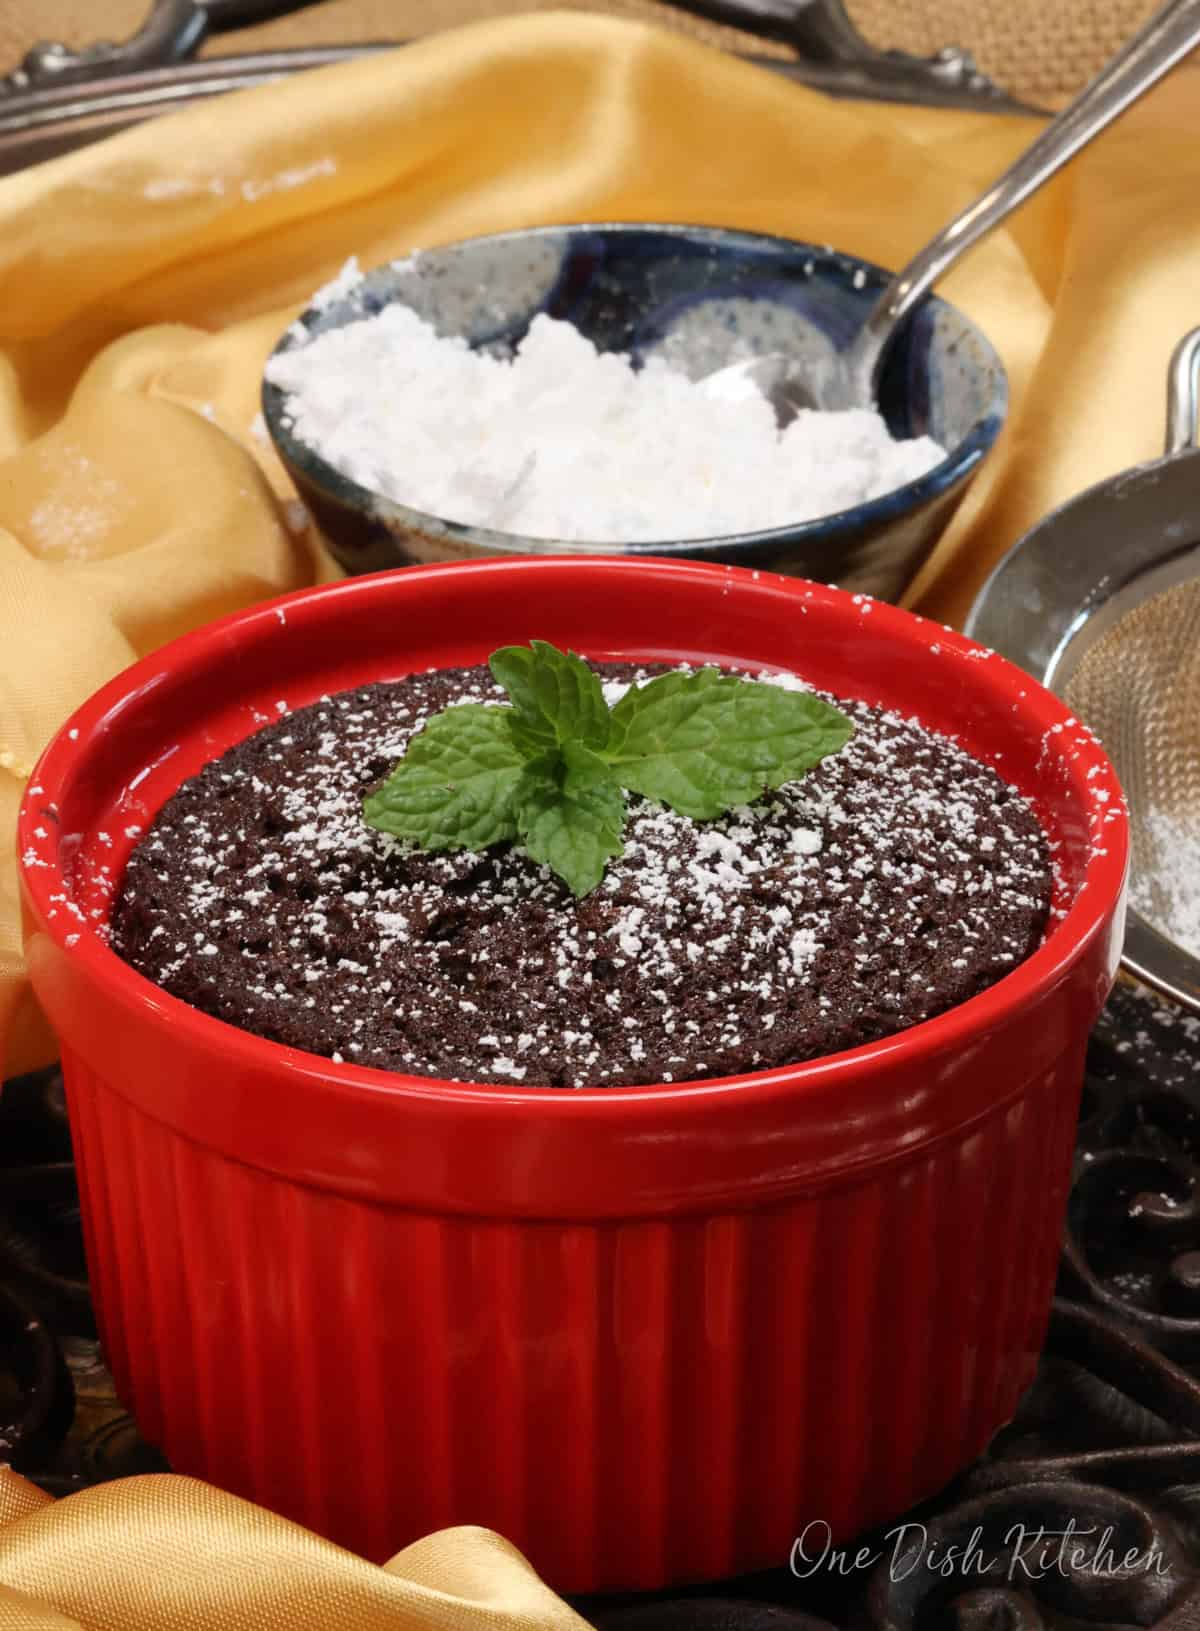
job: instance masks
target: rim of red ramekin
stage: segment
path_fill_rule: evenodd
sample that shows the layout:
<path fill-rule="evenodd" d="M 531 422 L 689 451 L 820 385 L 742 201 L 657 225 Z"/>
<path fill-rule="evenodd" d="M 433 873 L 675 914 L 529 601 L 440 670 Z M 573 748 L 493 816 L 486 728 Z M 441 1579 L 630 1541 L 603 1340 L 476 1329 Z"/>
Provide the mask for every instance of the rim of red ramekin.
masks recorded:
<path fill-rule="evenodd" d="M 470 573 L 549 575 L 617 571 L 643 579 L 646 590 L 663 573 L 668 583 L 683 574 L 717 584 L 729 579 L 852 609 L 869 600 L 876 623 L 910 631 L 914 648 L 932 634 L 948 657 L 988 656 L 971 666 L 980 686 L 995 689 L 998 703 L 1029 712 L 1048 735 L 1057 726 L 1082 730 L 1072 755 L 1083 809 L 1086 789 L 1106 795 L 1105 811 L 1120 810 L 1102 849 L 1090 856 L 1075 899 L 1032 954 L 989 988 L 943 1013 L 875 1042 L 803 1062 L 726 1077 L 640 1085 L 559 1089 L 414 1076 L 331 1060 L 266 1039 L 209 1015 L 164 991 L 117 956 L 93 927 L 51 910 L 51 896 L 72 888 L 59 862 L 59 843 L 41 845 L 38 866 L 25 865 L 39 818 L 27 791 L 18 816 L 18 854 L 22 886 L 40 928 L 116 1002 L 151 1014 L 157 1023 L 188 1031 L 202 1043 L 341 1095 L 391 1095 L 401 1099 L 499 1107 L 551 1116 L 653 1117 L 666 1101 L 675 1108 L 736 1093 L 746 1103 L 829 1084 L 829 1077 L 884 1067 L 901 1055 L 910 1063 L 930 1060 L 1035 1003 L 1110 923 L 1128 872 L 1128 831 L 1124 797 L 1114 769 L 1101 747 L 1059 699 L 1016 666 L 961 634 L 898 607 L 828 585 L 739 567 L 624 556 L 577 558 L 562 556 L 435 564 L 354 577 L 289 593 L 221 618 L 170 642 L 118 674 L 79 707 L 52 738 L 29 778 L 43 802 L 59 803 L 66 780 L 80 774 L 81 750 L 93 728 L 132 692 L 142 692 L 159 676 L 186 666 L 237 631 L 269 624 L 280 610 L 316 599 L 352 601 L 380 584 Z"/>

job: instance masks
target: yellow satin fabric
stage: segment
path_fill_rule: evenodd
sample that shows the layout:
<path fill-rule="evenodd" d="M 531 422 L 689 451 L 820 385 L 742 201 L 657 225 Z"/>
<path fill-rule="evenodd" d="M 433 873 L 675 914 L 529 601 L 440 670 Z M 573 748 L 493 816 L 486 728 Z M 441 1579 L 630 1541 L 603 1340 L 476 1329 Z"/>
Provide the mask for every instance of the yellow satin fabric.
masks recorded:
<path fill-rule="evenodd" d="M 238 605 L 331 574 L 317 541 L 295 523 L 281 469 L 251 433 L 262 359 L 298 305 L 353 252 L 366 266 L 423 245 L 517 225 L 585 218 L 686 220 L 737 225 L 826 241 L 896 266 L 1030 137 L 1025 120 L 835 104 L 677 37 L 609 19 L 545 14 L 482 24 L 390 54 L 203 106 L 0 183 L 0 840 L 8 847 L 29 766 L 67 712 L 122 666 L 173 635 Z M 1052 505 L 1097 478 L 1159 449 L 1164 367 L 1174 340 L 1200 316 L 1200 77 L 1186 69 L 948 281 L 945 290 L 986 328 L 1006 360 L 1014 390 L 1011 429 L 909 598 L 938 617 L 959 617 L 996 556 Z M 526 1631 L 581 1625 L 501 1539 L 474 1529 L 435 1535 L 378 1569 L 262 1511 L 186 1480 L 157 1476 L 99 1488 L 54 1505 L 7 1471 L 0 1474 L 0 1630 L 209 1631 L 401 1626 Z M 51 1058 L 53 1046 L 29 994 L 20 952 L 14 869 L 0 865 L 0 1019 L 8 1074 Z"/>
<path fill-rule="evenodd" d="M 0 1469 L 0 1631 L 586 1631 L 586 1623 L 541 1582 L 524 1557 L 502 1537 L 477 1527 L 442 1531 L 408 1547 L 379 1568 L 296 1525 L 190 1479 L 164 1474 L 124 1479 L 54 1501 L 8 1468 Z"/>
<path fill-rule="evenodd" d="M 250 433 L 262 360 L 297 307 L 354 252 L 366 266 L 420 246 L 505 227 L 583 218 L 685 219 L 812 237 L 896 266 L 1030 138 L 1029 120 L 835 103 L 681 37 L 608 17 L 544 13 L 478 24 L 384 55 L 206 104 L 0 182 L 0 840 L 7 849 L 27 769 L 62 717 L 106 677 L 165 639 L 244 602 L 331 574 L 332 567 L 308 532 L 289 529 L 288 487 L 276 460 Z M 908 599 L 946 621 L 960 618 L 994 559 L 1047 509 L 1092 480 L 1157 451 L 1162 433 L 1163 371 L 1174 340 L 1197 320 L 1200 279 L 1200 75 L 1186 67 L 944 284 L 995 340 L 1011 374 L 1011 427 Z M 54 1050 L 24 981 L 12 865 L 0 864 L 0 1025 L 6 1074 L 40 1063 Z"/>

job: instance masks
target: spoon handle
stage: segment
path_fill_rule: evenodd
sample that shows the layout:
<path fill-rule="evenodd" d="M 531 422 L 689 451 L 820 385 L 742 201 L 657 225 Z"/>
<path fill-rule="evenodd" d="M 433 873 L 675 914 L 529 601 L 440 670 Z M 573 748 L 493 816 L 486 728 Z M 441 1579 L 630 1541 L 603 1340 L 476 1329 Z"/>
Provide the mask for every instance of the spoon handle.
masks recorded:
<path fill-rule="evenodd" d="M 875 399 L 883 353 L 897 326 L 955 263 L 1017 208 L 1200 43 L 1200 0 L 1170 0 L 1147 22 L 1073 102 L 1041 131 L 1031 145 L 979 198 L 960 213 L 890 281 L 853 344 L 846 363 L 864 401 Z"/>

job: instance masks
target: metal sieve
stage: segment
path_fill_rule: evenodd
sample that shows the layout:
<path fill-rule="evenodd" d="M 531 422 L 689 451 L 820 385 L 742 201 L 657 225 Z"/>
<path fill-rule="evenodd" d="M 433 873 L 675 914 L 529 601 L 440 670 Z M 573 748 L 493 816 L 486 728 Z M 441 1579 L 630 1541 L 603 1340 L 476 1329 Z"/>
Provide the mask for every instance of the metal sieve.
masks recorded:
<path fill-rule="evenodd" d="M 1200 1014 L 1200 958 L 1187 948 L 1200 945 L 1200 447 L 1200 332 L 1198 328 L 1177 345 L 1169 370 L 1166 457 L 1108 479 L 1053 512 L 1013 547 L 984 586 L 967 621 L 965 632 L 1018 663 L 1063 698 L 1102 741 L 1122 781 L 1130 805 L 1133 873 L 1123 963 L 1131 974 Z"/>

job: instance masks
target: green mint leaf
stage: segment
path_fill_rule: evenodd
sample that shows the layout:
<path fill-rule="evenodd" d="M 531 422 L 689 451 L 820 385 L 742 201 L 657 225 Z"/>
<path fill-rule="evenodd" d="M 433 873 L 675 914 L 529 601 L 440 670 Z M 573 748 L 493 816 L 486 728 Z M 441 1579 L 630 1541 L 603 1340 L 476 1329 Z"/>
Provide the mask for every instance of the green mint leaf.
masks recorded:
<path fill-rule="evenodd" d="M 409 742 L 404 756 L 384 783 L 364 799 L 364 819 L 371 827 L 409 840 L 424 850 L 480 849 L 517 836 L 514 796 L 526 762 L 514 745 L 508 726 L 508 709 L 477 704 L 454 705 L 427 720 Z"/>
<path fill-rule="evenodd" d="M 605 757 L 588 747 L 573 741 L 567 741 L 561 746 L 560 761 L 562 765 L 562 785 L 565 792 L 573 795 L 602 783 L 616 784 L 613 769 Z"/>
<path fill-rule="evenodd" d="M 493 677 L 507 692 L 514 707 L 508 721 L 514 743 L 527 759 L 572 741 L 593 748 L 602 748 L 608 741 L 611 719 L 598 676 L 576 654 L 563 652 L 545 641 L 533 640 L 529 647 L 511 646 L 496 651 L 488 661 Z"/>
<path fill-rule="evenodd" d="M 654 799 L 695 820 L 710 820 L 804 774 L 851 739 L 854 724 L 837 709 L 812 695 L 726 674 L 714 668 L 664 674 L 642 687 L 631 687 L 610 712 L 599 679 L 578 656 L 535 640 L 529 647 L 502 647 L 489 660 L 493 676 L 511 697 L 511 706 L 455 705 L 427 721 L 388 780 L 363 800 L 366 823 L 428 849 L 479 848 L 519 837 L 533 859 L 550 867 L 580 897 L 598 885 L 608 860 L 623 853 L 624 789 Z"/>
<path fill-rule="evenodd" d="M 753 802 L 767 791 L 799 778 L 823 758 L 843 747 L 853 734 L 852 722 L 835 708 L 811 694 L 726 675 L 712 668 L 692 673 L 671 673 L 627 692 L 613 711 L 612 736 L 604 755 L 621 785 L 698 820 L 712 819 L 736 805 Z"/>
<path fill-rule="evenodd" d="M 579 898 L 587 894 L 601 882 L 607 861 L 623 852 L 624 798 L 620 788 L 611 781 L 600 782 L 569 794 L 554 767 L 544 761 L 528 766 L 516 790 L 514 801 L 519 838 L 532 858 L 550 867 Z"/>

